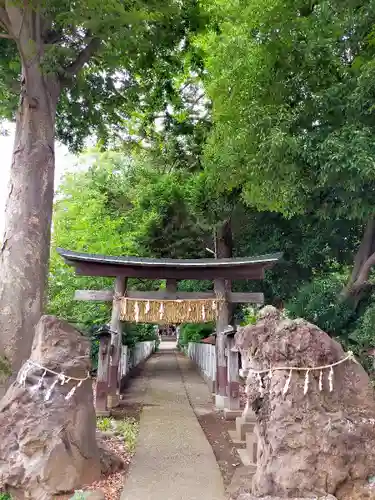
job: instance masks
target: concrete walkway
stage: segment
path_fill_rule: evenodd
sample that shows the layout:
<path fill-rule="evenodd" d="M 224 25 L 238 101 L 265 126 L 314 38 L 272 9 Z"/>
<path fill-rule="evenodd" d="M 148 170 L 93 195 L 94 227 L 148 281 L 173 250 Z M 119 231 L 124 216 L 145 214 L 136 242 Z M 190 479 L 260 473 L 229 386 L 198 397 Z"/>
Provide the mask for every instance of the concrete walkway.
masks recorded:
<path fill-rule="evenodd" d="M 203 381 L 197 384 L 196 374 L 192 373 L 189 360 L 182 358 L 179 365 L 177 356 L 170 346 L 163 343 L 160 352 L 148 359 L 142 378 L 142 382 L 130 387 L 130 393 L 126 399 L 142 399 L 144 404 L 140 425 L 140 432 L 136 452 L 126 480 L 121 500 L 225 500 L 224 488 L 220 471 L 212 450 L 197 420 L 188 400 L 185 387 L 191 377 L 197 392 L 197 398 L 209 398 L 209 393 Z M 147 378 L 147 384 L 143 384 Z"/>

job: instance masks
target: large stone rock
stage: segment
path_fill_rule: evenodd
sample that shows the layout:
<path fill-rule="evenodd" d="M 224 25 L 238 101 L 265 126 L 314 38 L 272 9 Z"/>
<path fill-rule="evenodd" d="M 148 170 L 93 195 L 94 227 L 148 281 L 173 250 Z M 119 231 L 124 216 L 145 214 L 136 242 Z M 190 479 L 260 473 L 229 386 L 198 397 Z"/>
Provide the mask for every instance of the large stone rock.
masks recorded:
<path fill-rule="evenodd" d="M 334 368 L 333 391 L 329 388 L 329 370 L 323 371 L 323 391 L 319 390 L 319 371 L 309 372 L 308 392 L 304 396 L 305 372 L 294 372 L 287 395 L 282 394 L 289 375 L 289 370 L 273 371 L 271 379 L 267 375 L 262 376 L 264 389 L 260 389 L 259 382 L 250 370 L 247 385 L 248 402 L 256 413 L 256 431 L 258 435 L 258 457 L 257 470 L 253 480 L 252 493 L 258 497 L 269 495 L 289 498 L 334 495 L 340 500 L 375 499 L 374 491 L 368 482 L 368 478 L 375 475 L 375 407 L 374 392 L 364 368 L 352 361 L 348 361 Z M 346 357 L 342 347 L 317 327 L 301 319 L 287 320 L 274 308 L 267 306 L 262 312 L 258 324 L 240 329 L 236 337 L 237 347 L 248 353 L 249 367 L 255 369 L 286 366 L 311 367 L 333 363 Z"/>
<path fill-rule="evenodd" d="M 258 498 L 260 497 L 254 497 L 253 495 L 249 494 L 243 494 L 239 496 L 234 500 L 313 500 L 337 500 L 335 496 L 330 495 L 322 497 L 315 497 L 317 496 L 306 498 L 308 497 L 300 498 L 302 497 L 297 498 L 293 497 L 294 498 L 288 497 L 289 498 L 283 497 L 269 497 L 271 496 L 264 497 Z"/>
<path fill-rule="evenodd" d="M 100 457 L 96 439 L 96 418 L 93 403 L 92 384 L 91 380 L 86 380 L 68 401 L 64 398 L 74 385 L 73 380 L 63 385 L 57 383 L 49 401 L 45 401 L 46 392 L 57 378 L 47 372 L 41 389 L 37 389 L 37 382 L 44 371 L 33 367 L 26 380 L 25 388 L 17 381 L 10 387 L 0 404 L 0 478 L 15 500 L 33 499 L 38 500 L 51 500 L 54 496 L 73 491 L 100 478 Z M 59 373 L 83 379 L 90 368 L 89 341 L 70 325 L 52 316 L 44 316 L 37 325 L 30 360 Z"/>
<path fill-rule="evenodd" d="M 105 476 L 122 471 L 125 467 L 124 461 L 110 449 L 106 443 L 110 437 L 107 436 L 106 433 L 101 432 L 101 434 L 97 433 L 97 441 L 99 449 L 101 472 L 102 475 Z"/>

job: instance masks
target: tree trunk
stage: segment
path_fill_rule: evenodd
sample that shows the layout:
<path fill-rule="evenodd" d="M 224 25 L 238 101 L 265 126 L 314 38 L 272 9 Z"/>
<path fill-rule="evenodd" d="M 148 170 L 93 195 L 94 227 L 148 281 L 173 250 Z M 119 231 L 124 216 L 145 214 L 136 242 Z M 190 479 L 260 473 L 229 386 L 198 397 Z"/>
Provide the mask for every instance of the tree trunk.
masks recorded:
<path fill-rule="evenodd" d="M 231 258 L 233 254 L 233 240 L 231 223 L 231 219 L 227 219 L 220 225 L 217 231 L 216 236 L 216 248 L 217 258 Z"/>
<path fill-rule="evenodd" d="M 226 338 L 223 330 L 227 327 L 231 319 L 231 308 L 227 301 L 221 306 L 216 325 L 216 357 L 217 363 L 216 386 L 216 405 L 218 408 L 226 406 L 225 399 L 227 395 L 228 380 L 227 373 L 227 359 L 225 353 L 226 346 L 225 343 Z M 233 247 L 231 224 L 230 218 L 219 227 L 216 237 L 216 254 L 217 258 L 228 258 L 232 257 Z M 217 279 L 215 282 L 215 291 L 219 298 L 225 298 L 231 287 L 231 282 L 227 280 Z"/>
<path fill-rule="evenodd" d="M 0 350 L 10 363 L 13 378 L 24 361 L 29 357 L 34 333 L 34 328 L 42 313 L 47 278 L 53 201 L 55 160 L 54 153 L 54 136 L 56 107 L 61 87 L 56 77 L 44 75 L 38 58 L 23 60 L 23 71 L 21 95 L 16 124 L 16 131 L 5 217 L 5 230 L 0 253 Z"/>
<path fill-rule="evenodd" d="M 217 258 L 233 258 L 233 249 L 234 245 L 233 240 L 232 224 L 232 220 L 233 219 L 229 218 L 223 222 L 218 229 L 216 235 L 216 246 L 215 244 Z M 234 309 L 232 304 L 228 304 L 228 325 L 233 321 L 233 309 Z M 226 289 L 230 292 L 232 283 L 228 280 L 226 280 Z"/>
<path fill-rule="evenodd" d="M 369 276 L 373 266 L 375 265 L 375 219 L 371 218 L 368 222 L 360 245 L 354 259 L 354 263 L 352 273 L 349 281 L 342 293 L 343 298 L 352 302 L 355 307 L 357 307 L 362 298 L 365 296 L 367 290 L 373 286 L 373 284 L 369 282 Z"/>
<path fill-rule="evenodd" d="M 5 0 L 0 7 L 0 24 L 7 38 L 16 44 L 22 66 L 21 97 L 16 122 L 16 132 L 5 218 L 5 231 L 0 253 L 0 357 L 5 356 L 13 374 L 8 382 L 15 376 L 23 361 L 29 357 L 34 333 L 34 328 L 42 313 L 48 269 L 54 186 L 54 171 L 55 167 L 54 144 L 56 109 L 63 81 L 68 87 L 72 82 L 72 77 L 78 73 L 100 47 L 100 39 L 95 37 L 87 38 L 87 43 L 76 55 L 76 59 L 65 67 L 58 65 L 54 73 L 43 67 L 46 36 L 54 23 L 46 14 L 43 2 Z M 0 386 L 0 397 L 5 388 Z M 59 42 L 64 45 L 62 37 Z"/>

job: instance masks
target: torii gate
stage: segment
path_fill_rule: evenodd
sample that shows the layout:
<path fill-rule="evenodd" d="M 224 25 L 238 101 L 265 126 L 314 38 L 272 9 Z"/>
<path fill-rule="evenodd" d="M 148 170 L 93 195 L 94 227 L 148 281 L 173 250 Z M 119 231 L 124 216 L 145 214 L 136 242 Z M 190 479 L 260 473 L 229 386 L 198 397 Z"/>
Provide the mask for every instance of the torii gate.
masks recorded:
<path fill-rule="evenodd" d="M 272 268 L 282 256 L 280 253 L 255 257 L 223 259 L 158 259 L 127 257 L 115 257 L 84 253 L 80 253 L 62 249 L 56 249 L 68 265 L 73 266 L 77 275 L 115 278 L 114 290 L 78 290 L 75 294 L 75 300 L 113 301 L 110 329 L 112 333 L 111 346 L 106 359 L 99 357 L 98 378 L 99 384 L 99 373 L 105 379 L 101 381 L 101 388 L 97 395 L 106 409 L 107 399 L 109 408 L 116 406 L 119 390 L 118 369 L 121 352 L 121 320 L 158 323 L 155 319 L 155 306 L 152 312 L 150 304 L 159 306 L 161 320 L 163 315 L 178 308 L 184 303 L 189 305 L 184 310 L 184 322 L 204 322 L 213 319 L 213 313 L 216 320 L 216 353 L 217 367 L 216 371 L 215 404 L 217 409 L 239 409 L 239 399 L 238 370 L 237 366 L 238 356 L 226 348 L 226 338 L 225 331 L 228 327 L 230 304 L 241 303 L 263 304 L 264 298 L 263 293 L 248 293 L 232 292 L 231 287 L 232 280 L 263 280 L 265 270 Z M 166 289 L 146 292 L 127 289 L 127 278 L 166 279 Z M 211 280 L 214 284 L 214 291 L 200 292 L 184 292 L 178 290 L 178 280 Z M 136 317 L 129 317 L 129 304 Z M 232 368 L 228 372 L 228 359 Z M 202 315 L 197 314 L 197 309 L 202 310 Z M 140 304 L 145 305 L 140 312 Z"/>

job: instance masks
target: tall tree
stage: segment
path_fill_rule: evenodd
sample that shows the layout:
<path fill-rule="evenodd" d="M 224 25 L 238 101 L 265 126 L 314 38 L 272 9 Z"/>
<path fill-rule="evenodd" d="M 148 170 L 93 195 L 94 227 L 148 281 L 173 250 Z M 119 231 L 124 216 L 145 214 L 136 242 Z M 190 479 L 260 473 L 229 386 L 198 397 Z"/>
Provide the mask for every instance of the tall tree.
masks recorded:
<path fill-rule="evenodd" d="M 49 282 L 49 311 L 64 317 L 74 323 L 88 325 L 105 322 L 108 318 L 109 309 L 101 304 L 95 303 L 87 304 L 74 301 L 74 290 L 78 287 L 99 289 L 113 287 L 112 279 L 103 278 L 75 277 L 72 271 L 55 252 L 56 246 L 74 250 L 113 255 L 136 255 L 163 258 L 199 257 L 205 254 L 205 234 L 199 230 L 185 203 L 187 185 L 185 171 L 172 172 L 169 167 L 162 167 L 150 163 L 147 154 L 135 159 L 130 159 L 122 153 L 116 152 L 96 153 L 90 152 L 92 164 L 88 170 L 65 175 L 59 188 L 54 210 L 51 264 Z M 131 280 L 130 286 L 141 289 L 142 285 L 152 287 L 153 283 L 145 283 L 145 280 Z"/>
<path fill-rule="evenodd" d="M 139 0 L 80 0 L 76 2 L 48 0 L 0 0 L 0 91 L 2 99 L 1 110 L 6 118 L 16 115 L 16 133 L 6 209 L 5 230 L 0 256 L 0 350 L 10 362 L 13 374 L 29 354 L 34 328 L 43 308 L 44 292 L 47 275 L 54 182 L 54 142 L 56 133 L 66 143 L 73 147 L 80 147 L 86 135 L 95 133 L 102 142 L 107 142 L 111 130 L 123 134 L 125 122 L 133 103 L 146 102 L 155 95 L 164 96 L 168 93 L 169 67 L 179 67 L 180 59 L 175 56 L 183 51 L 185 38 L 199 26 L 198 9 L 195 0 L 151 2 Z M 20 92 L 18 107 L 16 102 Z"/>
<path fill-rule="evenodd" d="M 367 286 L 370 272 L 375 262 L 374 243 L 375 169 L 374 127 L 375 123 L 373 110 L 375 45 L 374 41 L 375 3 L 352 0 L 308 2 L 304 0 L 258 0 L 225 2 L 213 0 L 207 3 L 214 21 L 211 31 L 198 41 L 206 55 L 207 75 L 206 82 L 208 94 L 213 101 L 213 129 L 205 151 L 205 166 L 213 178 L 219 178 L 218 188 L 225 192 L 239 187 L 246 203 L 260 211 L 277 211 L 288 217 L 312 213 L 321 218 L 352 219 L 357 226 L 367 227 L 361 244 L 354 260 L 353 274 L 345 293 L 357 303 Z"/>

